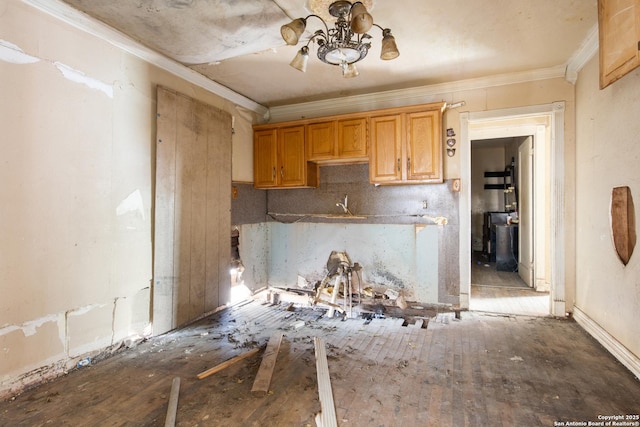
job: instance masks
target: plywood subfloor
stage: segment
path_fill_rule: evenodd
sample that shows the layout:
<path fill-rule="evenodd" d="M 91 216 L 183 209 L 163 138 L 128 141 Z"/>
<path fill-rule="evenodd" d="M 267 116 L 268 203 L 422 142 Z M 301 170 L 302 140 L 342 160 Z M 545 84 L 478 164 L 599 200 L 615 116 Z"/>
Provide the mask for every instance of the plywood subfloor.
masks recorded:
<path fill-rule="evenodd" d="M 317 335 L 325 341 L 339 426 L 553 426 L 555 421 L 596 421 L 599 414 L 637 414 L 640 383 L 573 321 L 541 317 L 513 316 L 463 312 L 460 321 L 451 313 L 434 313 L 425 329 L 415 325 L 402 326 L 403 319 L 374 319 L 367 325 L 360 319 L 325 319 L 321 313 L 307 309 L 288 312 L 283 305 L 269 306 L 254 302 L 225 310 L 188 327 L 158 337 L 72 373 L 0 404 L 0 425 L 23 426 L 67 425 L 72 426 L 163 426 L 173 377 L 182 377 L 177 414 L 177 426 L 314 426 L 314 415 L 319 409 L 313 339 Z M 251 396 L 251 387 L 260 363 L 261 352 L 201 381 L 195 375 L 251 348 L 262 347 L 277 330 L 285 333 L 268 395 L 264 397 Z M 295 329 L 294 324 L 303 320 L 305 325 Z"/>

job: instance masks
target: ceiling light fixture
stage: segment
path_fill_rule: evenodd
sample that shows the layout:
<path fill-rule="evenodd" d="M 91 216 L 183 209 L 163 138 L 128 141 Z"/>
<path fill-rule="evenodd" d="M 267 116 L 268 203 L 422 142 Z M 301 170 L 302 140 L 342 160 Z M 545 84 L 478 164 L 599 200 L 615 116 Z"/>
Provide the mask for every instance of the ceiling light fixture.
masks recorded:
<path fill-rule="evenodd" d="M 359 74 L 355 63 L 365 58 L 371 45 L 369 40 L 373 37 L 366 33 L 374 26 L 378 27 L 382 32 L 382 45 L 380 58 L 384 60 L 396 59 L 400 55 L 390 29 L 382 27 L 374 23 L 373 19 L 362 2 L 336 1 L 329 6 L 329 14 L 337 18 L 333 28 L 329 29 L 328 25 L 319 15 L 311 14 L 304 18 L 298 18 L 281 27 L 281 34 L 285 42 L 289 45 L 296 45 L 306 28 L 307 19 L 311 17 L 317 18 L 323 23 L 325 28 L 316 31 L 311 37 L 305 46 L 300 49 L 290 64 L 294 68 L 302 72 L 306 71 L 309 54 L 309 45 L 313 40 L 318 44 L 317 55 L 320 60 L 328 64 L 340 66 L 344 77 L 354 77 Z"/>

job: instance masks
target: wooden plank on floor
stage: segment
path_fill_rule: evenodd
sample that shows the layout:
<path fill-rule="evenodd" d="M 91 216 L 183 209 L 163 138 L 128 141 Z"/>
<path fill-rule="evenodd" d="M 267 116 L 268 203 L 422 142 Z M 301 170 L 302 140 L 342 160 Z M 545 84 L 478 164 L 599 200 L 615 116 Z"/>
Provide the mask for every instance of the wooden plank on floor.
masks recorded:
<path fill-rule="evenodd" d="M 314 342 L 316 358 L 316 363 L 318 386 L 318 390 L 321 406 L 321 412 L 315 416 L 318 427 L 337 427 L 337 421 L 335 408 L 329 373 L 325 344 L 322 338 L 314 337 Z"/>
<path fill-rule="evenodd" d="M 180 388 L 180 377 L 175 377 L 172 382 L 172 384 L 167 411 L 167 414 L 165 420 L 165 427 L 174 427 L 176 421 L 178 401 Z"/>
<path fill-rule="evenodd" d="M 283 333 L 274 333 L 271 337 L 263 354 L 262 360 L 251 391 L 253 395 L 260 396 L 266 396 L 268 393 L 270 384 L 283 336 Z"/>
<path fill-rule="evenodd" d="M 235 424 L 228 425 L 258 426 L 265 425 L 265 420 L 277 419 L 278 423 L 272 425 L 313 425 L 313 415 L 320 410 L 320 404 L 317 396 L 316 371 L 312 337 L 305 336 L 300 340 L 302 333 L 297 331 L 286 334 L 289 339 L 283 340 L 271 384 L 273 394 L 269 395 L 265 402 L 261 399 L 250 399 L 250 401 L 259 402 L 259 406 L 249 411 L 244 410 L 238 411 L 238 415 L 234 417 Z"/>
<path fill-rule="evenodd" d="M 238 362 L 255 354 L 261 349 L 255 348 L 217 365 L 209 369 L 198 374 L 197 377 L 198 379 L 202 379 L 207 377 L 224 369 Z"/>

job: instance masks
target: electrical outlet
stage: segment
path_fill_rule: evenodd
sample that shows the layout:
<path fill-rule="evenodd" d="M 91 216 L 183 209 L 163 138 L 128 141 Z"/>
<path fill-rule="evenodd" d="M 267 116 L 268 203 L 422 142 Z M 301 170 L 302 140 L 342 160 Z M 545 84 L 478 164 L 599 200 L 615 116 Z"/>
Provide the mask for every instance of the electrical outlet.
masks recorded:
<path fill-rule="evenodd" d="M 422 207 L 423 209 L 427 209 L 428 205 L 426 200 L 423 200 L 422 203 Z"/>

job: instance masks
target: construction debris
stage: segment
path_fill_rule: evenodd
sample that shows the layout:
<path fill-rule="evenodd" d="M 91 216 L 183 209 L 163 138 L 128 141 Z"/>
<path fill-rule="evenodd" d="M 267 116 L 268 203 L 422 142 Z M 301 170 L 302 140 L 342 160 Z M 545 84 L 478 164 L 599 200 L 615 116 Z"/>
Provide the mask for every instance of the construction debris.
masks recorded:
<path fill-rule="evenodd" d="M 318 427 L 338 427 L 337 419 L 332 390 L 324 341 L 318 337 L 314 337 L 317 376 L 319 400 L 320 400 L 321 410 L 315 417 L 316 423 Z"/>
<path fill-rule="evenodd" d="M 324 278 L 317 287 L 315 296 L 313 300 L 313 304 L 321 303 L 329 306 L 328 317 L 333 317 L 336 310 L 352 318 L 352 298 L 353 292 L 351 278 L 352 273 L 355 268 L 360 269 L 358 264 L 352 264 L 347 252 L 342 252 L 332 251 L 327 262 L 327 273 Z M 343 299 L 343 307 L 337 304 L 338 295 L 342 291 Z M 330 295 L 330 300 L 324 299 L 325 295 Z M 333 286 L 329 285 L 332 280 L 334 281 Z"/>
<path fill-rule="evenodd" d="M 262 360 L 251 391 L 254 396 L 265 396 L 269 393 L 269 388 L 277 357 L 283 337 L 283 333 L 274 333 L 271 337 L 263 354 Z"/>
<path fill-rule="evenodd" d="M 385 290 L 384 295 L 388 297 L 391 300 L 397 300 L 400 295 L 398 291 L 388 288 L 390 289 Z"/>
<path fill-rule="evenodd" d="M 305 326 L 306 325 L 305 321 L 301 320 L 294 322 L 291 324 L 291 328 L 294 329 L 299 329 Z"/>
<path fill-rule="evenodd" d="M 180 386 L 180 377 L 175 377 L 172 382 L 172 385 L 169 400 L 165 422 L 165 427 L 174 427 L 175 425 Z"/>
<path fill-rule="evenodd" d="M 256 348 L 241 354 L 235 357 L 224 362 L 198 374 L 197 377 L 199 379 L 203 379 L 232 365 L 239 361 L 249 357 L 259 352 L 260 348 Z"/>
<path fill-rule="evenodd" d="M 408 305 L 402 293 L 399 293 L 399 295 L 396 300 L 396 305 L 401 309 L 406 309 Z"/>

